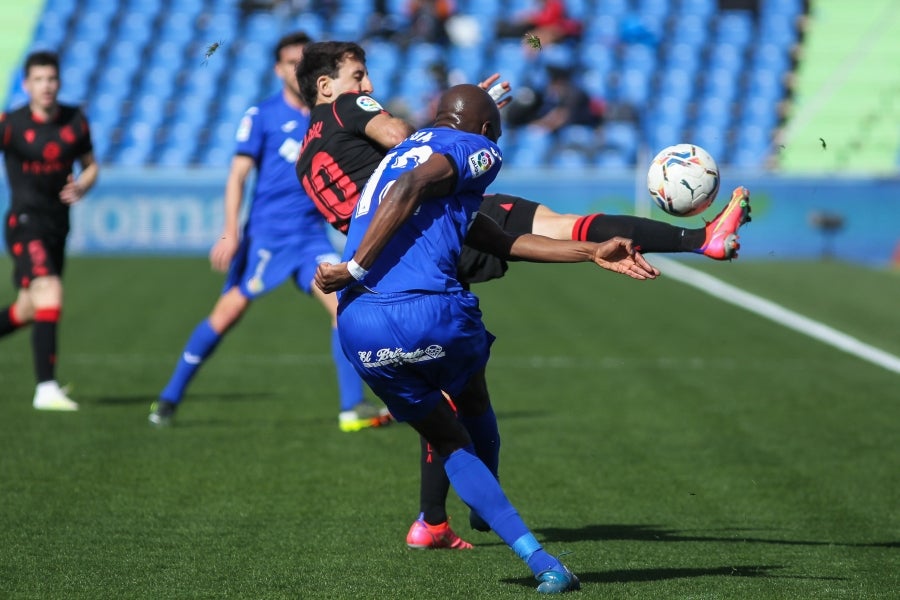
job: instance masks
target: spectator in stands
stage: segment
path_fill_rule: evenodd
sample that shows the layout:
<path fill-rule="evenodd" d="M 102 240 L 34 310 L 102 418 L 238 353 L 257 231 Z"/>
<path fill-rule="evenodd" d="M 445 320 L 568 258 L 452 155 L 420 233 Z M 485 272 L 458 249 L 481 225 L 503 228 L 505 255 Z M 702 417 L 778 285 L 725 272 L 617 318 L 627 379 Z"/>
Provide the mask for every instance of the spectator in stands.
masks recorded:
<path fill-rule="evenodd" d="M 584 125 L 596 127 L 602 124 L 603 116 L 603 104 L 601 100 L 593 98 L 573 80 L 571 68 L 560 64 L 552 64 L 547 66 L 548 83 L 545 89 L 541 91 L 526 87 L 521 89 L 507 109 L 506 120 L 511 126 L 524 125 L 533 125 L 553 133 L 566 125 Z"/>
<path fill-rule="evenodd" d="M 583 28 L 581 21 L 569 17 L 563 0 L 540 0 L 541 7 L 535 11 L 524 14 L 510 22 L 500 22 L 497 27 L 496 33 L 498 37 L 514 38 L 530 34 L 539 38 L 542 45 L 548 45 L 579 37 Z"/>
<path fill-rule="evenodd" d="M 455 11 L 455 7 L 451 0 L 408 0 L 406 9 L 409 20 L 409 28 L 406 35 L 406 40 L 402 39 L 398 41 L 435 43 L 444 46 L 449 45 L 449 39 L 445 24 Z"/>

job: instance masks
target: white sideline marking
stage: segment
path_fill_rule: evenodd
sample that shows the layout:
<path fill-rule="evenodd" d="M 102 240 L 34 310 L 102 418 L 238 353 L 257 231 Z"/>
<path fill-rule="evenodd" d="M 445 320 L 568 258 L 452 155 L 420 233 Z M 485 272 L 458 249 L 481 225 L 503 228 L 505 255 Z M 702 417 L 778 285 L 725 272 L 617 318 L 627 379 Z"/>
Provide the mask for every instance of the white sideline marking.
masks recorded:
<path fill-rule="evenodd" d="M 863 342 L 817 321 L 810 319 L 763 298 L 749 293 L 709 275 L 686 266 L 671 259 L 656 255 L 650 259 L 667 276 L 698 289 L 722 300 L 741 307 L 789 328 L 814 338 L 843 351 L 891 371 L 900 374 L 900 358 Z"/>

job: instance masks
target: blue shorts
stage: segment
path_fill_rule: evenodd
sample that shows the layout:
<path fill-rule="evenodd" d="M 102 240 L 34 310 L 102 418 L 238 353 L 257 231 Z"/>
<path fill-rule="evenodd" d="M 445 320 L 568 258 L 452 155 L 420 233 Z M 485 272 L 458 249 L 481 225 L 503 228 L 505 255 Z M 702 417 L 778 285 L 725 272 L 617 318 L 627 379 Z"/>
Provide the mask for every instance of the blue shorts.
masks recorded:
<path fill-rule="evenodd" d="M 467 291 L 447 294 L 377 294 L 367 293 L 347 295 L 342 301 L 338 313 L 338 330 L 344 352 L 362 378 L 386 405 L 398 421 L 417 421 L 428 415 L 439 402 L 443 402 L 442 390 L 453 396 L 459 394 L 472 376 L 486 365 L 494 337 L 484 327 L 477 297 Z"/>
<path fill-rule="evenodd" d="M 282 284 L 288 277 L 292 277 L 297 286 L 309 295 L 318 264 L 325 262 L 336 264 L 342 262 L 335 251 L 323 229 L 313 235 L 295 236 L 286 236 L 282 238 L 257 238 L 245 235 L 231 263 L 222 293 L 238 285 L 247 298 L 253 299 L 273 290 Z"/>

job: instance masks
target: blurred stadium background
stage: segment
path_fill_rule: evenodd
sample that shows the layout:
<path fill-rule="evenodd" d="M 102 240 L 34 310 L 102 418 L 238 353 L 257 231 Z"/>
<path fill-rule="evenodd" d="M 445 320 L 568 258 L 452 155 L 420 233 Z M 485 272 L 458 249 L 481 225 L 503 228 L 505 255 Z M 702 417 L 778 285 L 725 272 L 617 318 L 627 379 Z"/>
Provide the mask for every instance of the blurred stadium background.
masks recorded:
<path fill-rule="evenodd" d="M 755 11 L 728 7 L 755 4 L 720 0 L 567 0 L 568 13 L 585 25 L 581 38 L 529 53 L 522 41 L 494 39 L 494 23 L 531 6 L 530 0 L 456 0 L 464 31 L 449 48 L 414 41 L 405 48 L 377 38 L 365 42 L 377 97 L 390 106 L 421 107 L 436 89 L 428 67 L 439 59 L 474 82 L 496 70 L 519 86 L 550 62 L 572 65 L 581 86 L 612 109 L 602 127 L 569 126 L 552 135 L 526 127 L 507 130 L 502 141 L 507 165 L 494 189 L 519 193 L 567 211 L 603 210 L 665 216 L 651 207 L 641 188 L 647 158 L 664 146 L 687 140 L 707 148 L 722 167 L 725 192 L 742 183 L 754 192 L 754 226 L 746 231 L 743 257 L 808 258 L 831 256 L 883 265 L 899 261 L 900 181 L 900 17 L 892 0 L 871 0 L 864 12 L 841 0 L 758 0 Z M 219 203 L 237 122 L 245 109 L 279 87 L 271 69 L 271 46 L 282 33 L 301 28 L 317 39 L 360 39 L 375 6 L 374 0 L 256 2 L 252 10 L 238 0 L 22 0 L 0 7 L 4 31 L 1 63 L 8 74 L 0 88 L 6 108 L 22 104 L 21 62 L 31 49 L 56 49 L 62 57 L 63 101 L 82 104 L 91 120 L 96 153 L 105 168 L 99 186 L 76 212 L 71 249 L 76 252 L 205 252 L 219 228 Z M 388 17 L 403 28 L 406 0 L 387 0 Z M 207 47 L 220 42 L 218 52 L 204 62 Z"/>

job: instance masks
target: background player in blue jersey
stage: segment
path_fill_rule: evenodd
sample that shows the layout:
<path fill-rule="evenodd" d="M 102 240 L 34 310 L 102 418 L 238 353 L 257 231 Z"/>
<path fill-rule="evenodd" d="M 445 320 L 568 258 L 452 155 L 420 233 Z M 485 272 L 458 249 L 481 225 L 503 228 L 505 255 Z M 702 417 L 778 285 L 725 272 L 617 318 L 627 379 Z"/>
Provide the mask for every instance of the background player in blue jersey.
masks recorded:
<path fill-rule="evenodd" d="M 659 273 L 632 249 L 631 241 L 618 238 L 602 243 L 554 240 L 530 234 L 515 237 L 507 234 L 491 219 L 477 213 L 485 190 L 498 174 L 503 159 L 496 142 L 501 133 L 500 115 L 494 100 L 476 85 L 460 85 L 441 95 L 434 127 L 418 131 L 386 154 L 363 190 L 351 219 L 343 264 L 319 264 L 315 284 L 327 292 L 341 290 L 338 315 L 340 342 L 358 372 L 400 421 L 406 421 L 434 447 L 456 492 L 526 563 L 539 581 L 538 592 L 555 593 L 578 589 L 579 581 L 561 562 L 543 549 L 503 492 L 495 472 L 499 435 L 487 395 L 470 387 L 481 386 L 493 336 L 484 329 L 477 298 L 457 279 L 457 265 L 464 240 L 478 249 L 509 258 L 547 262 L 593 262 L 605 268 L 639 279 L 652 279 Z M 444 391 L 455 400 L 460 419 L 443 396 Z"/>
<path fill-rule="evenodd" d="M 412 133 L 413 127 L 384 110 L 370 94 L 374 91 L 367 70 L 364 50 L 353 42 L 321 42 L 309 45 L 297 70 L 298 83 L 307 103 L 311 107 L 310 126 L 297 166 L 298 177 L 323 214 L 336 229 L 345 231 L 364 185 L 387 151 Z M 478 211 L 496 221 L 509 234 L 537 233 L 551 238 L 598 242 L 620 236 L 632 239 L 646 252 L 697 252 L 719 261 L 736 256 L 738 228 L 749 219 L 749 200 L 745 188 L 737 188 L 731 201 L 715 219 L 702 228 L 688 229 L 649 219 L 624 215 L 587 215 L 561 214 L 533 201 L 503 194 L 486 195 Z M 408 530 L 406 541 L 410 548 L 471 549 L 472 545 L 458 536 L 450 526 L 445 504 L 450 483 L 429 445 L 422 440 L 419 514 Z M 460 257 L 457 275 L 465 285 L 504 276 L 508 264 L 503 259 L 465 245 Z M 472 527 L 483 531 L 487 526 L 475 515 L 470 515 Z M 479 85 L 486 90 L 500 78 L 496 74 Z"/>
<path fill-rule="evenodd" d="M 28 104 L 0 117 L 0 149 L 3 153 L 11 194 L 11 204 L 6 216 L 5 240 L 14 265 L 13 283 L 18 292 L 15 303 L 0 310 L 0 338 L 31 323 L 33 359 L 37 384 L 32 406 L 40 410 L 74 411 L 79 407 L 56 381 L 57 327 L 63 304 L 63 276 L 66 241 L 70 226 L 69 207 L 81 199 L 94 184 L 98 175 L 87 118 L 78 107 L 58 104 L 57 98 L 60 89 L 59 64 L 56 54 L 36 51 L 27 57 L 24 70 L 24 86 L 29 98 Z M 82 171 L 75 177 L 72 167 L 77 160 Z"/>
<path fill-rule="evenodd" d="M 225 188 L 225 223 L 222 235 L 210 252 L 211 263 L 214 269 L 228 272 L 223 291 L 208 317 L 198 324 L 191 335 L 168 383 L 162 391 L 149 417 L 151 423 L 162 426 L 170 423 L 191 379 L 230 328 L 235 325 L 254 299 L 273 290 L 290 277 L 301 290 L 316 296 L 332 317 L 332 354 L 337 371 L 340 396 L 339 426 L 345 431 L 355 431 L 365 427 L 382 424 L 389 419 L 386 409 L 377 407 L 363 400 L 363 384 L 340 350 L 335 327 L 336 299 L 312 287 L 316 265 L 325 260 L 336 261 L 337 257 L 327 235 L 324 221 L 292 174 L 308 122 L 308 111 L 301 98 L 293 72 L 310 38 L 299 31 L 281 38 L 275 47 L 275 72 L 283 83 L 282 91 L 251 108 L 245 114 L 236 133 L 237 145 Z M 241 236 L 239 218 L 245 182 L 255 167 L 258 173 L 248 218 Z"/>

